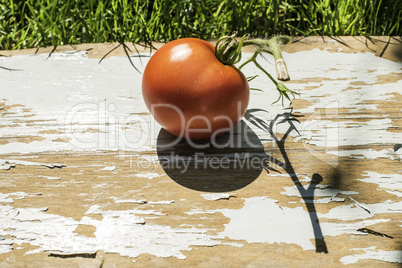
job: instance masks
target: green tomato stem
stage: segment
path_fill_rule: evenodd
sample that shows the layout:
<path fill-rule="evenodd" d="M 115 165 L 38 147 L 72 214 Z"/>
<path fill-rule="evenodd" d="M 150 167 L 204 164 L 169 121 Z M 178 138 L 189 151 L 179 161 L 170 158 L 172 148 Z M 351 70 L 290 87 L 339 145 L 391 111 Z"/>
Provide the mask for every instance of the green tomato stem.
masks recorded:
<path fill-rule="evenodd" d="M 278 102 L 281 98 L 283 103 L 283 99 L 286 98 L 290 101 L 289 93 L 294 97 L 299 94 L 289 89 L 283 84 L 276 81 L 269 72 L 266 71 L 257 61 L 257 56 L 263 53 L 272 54 L 275 60 L 276 71 L 278 76 L 278 80 L 285 81 L 290 80 L 286 64 L 283 58 L 279 47 L 279 43 L 287 44 L 290 40 L 290 38 L 286 36 L 276 36 L 269 39 L 257 39 L 247 40 L 249 36 L 245 34 L 239 42 L 235 38 L 236 33 L 229 36 L 224 36 L 218 39 L 215 49 L 216 56 L 224 65 L 233 65 L 240 62 L 242 54 L 242 48 L 251 45 L 255 47 L 255 53 L 248 59 L 238 67 L 239 70 L 251 62 L 253 62 L 257 68 L 261 70 L 275 85 L 280 94 L 278 99 L 274 103 Z"/>
<path fill-rule="evenodd" d="M 282 56 L 281 51 L 279 47 L 279 43 L 277 38 L 275 37 L 268 40 L 269 47 L 272 49 L 272 53 L 275 59 L 275 64 L 278 77 L 278 80 L 285 81 L 290 80 L 286 64 Z"/>

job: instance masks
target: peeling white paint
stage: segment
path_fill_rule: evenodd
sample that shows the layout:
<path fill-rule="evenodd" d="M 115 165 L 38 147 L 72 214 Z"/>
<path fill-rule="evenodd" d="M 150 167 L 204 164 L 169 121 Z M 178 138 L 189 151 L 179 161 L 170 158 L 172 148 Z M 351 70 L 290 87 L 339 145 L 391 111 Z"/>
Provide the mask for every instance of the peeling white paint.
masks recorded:
<path fill-rule="evenodd" d="M 15 167 L 15 164 L 2 164 L 4 165 L 0 165 L 0 170 L 8 170 L 13 167 Z"/>
<path fill-rule="evenodd" d="M 305 191 L 303 195 L 304 198 L 314 198 L 314 203 L 322 203 L 339 202 L 343 202 L 345 198 L 341 198 L 335 197 L 339 194 L 350 196 L 348 195 L 355 195 L 359 193 L 355 191 L 342 191 L 335 188 L 331 188 L 327 185 L 316 185 L 314 191 L 310 190 L 311 191 Z M 296 196 L 302 198 L 298 189 L 296 186 L 292 186 L 288 187 L 284 187 L 285 192 L 280 193 L 287 196 Z M 304 190 L 308 189 L 309 185 L 304 186 Z"/>
<path fill-rule="evenodd" d="M 342 198 L 332 197 L 330 198 L 324 198 L 309 200 L 301 200 L 302 203 L 308 203 L 323 204 L 327 204 L 331 202 L 344 202 L 345 200 L 345 198 Z"/>
<path fill-rule="evenodd" d="M 27 161 L 18 160 L 4 159 L 0 159 L 3 163 L 7 164 L 7 163 L 15 165 L 19 165 L 34 166 L 44 166 L 50 168 L 56 168 L 54 167 L 61 168 L 66 166 L 62 164 L 52 163 L 42 163 Z"/>
<path fill-rule="evenodd" d="M 38 193 L 28 194 L 24 192 L 11 192 L 13 193 L 8 193 L 6 194 L 0 193 L 0 203 L 14 203 L 14 200 L 24 199 L 25 197 L 30 196 L 34 196 L 41 195 L 41 193 Z"/>
<path fill-rule="evenodd" d="M 0 193 L 0 203 L 13 203 L 13 199 L 10 196 L 10 194 L 4 194 Z"/>
<path fill-rule="evenodd" d="M 99 214 L 101 210 L 99 209 L 101 208 L 100 205 L 92 205 L 85 213 L 85 215 L 92 214 Z"/>
<path fill-rule="evenodd" d="M 398 197 L 402 197 L 402 192 L 400 191 L 391 191 L 387 190 L 385 191 L 391 194 L 396 195 Z"/>
<path fill-rule="evenodd" d="M 328 213 L 324 214 L 318 213 L 319 218 L 334 219 L 343 221 L 347 221 L 362 220 L 371 218 L 378 214 L 393 213 L 402 213 L 402 202 L 393 202 L 388 200 L 383 202 L 371 204 L 363 204 L 357 205 L 354 203 L 346 205 L 342 205 L 331 209 Z M 364 209 L 360 206 L 364 206 L 367 209 Z M 367 211 L 368 209 L 370 212 L 369 214 Z"/>
<path fill-rule="evenodd" d="M 312 145 L 326 148 L 328 153 L 338 156 L 347 156 L 373 159 L 380 158 L 389 158 L 394 159 L 398 156 L 390 150 L 377 151 L 372 149 L 347 150 L 341 147 L 372 144 L 395 144 L 400 142 L 400 133 L 387 131 L 394 126 L 391 118 L 386 118 L 376 113 L 367 121 L 362 122 L 361 111 L 365 109 L 378 112 L 378 103 L 382 101 L 394 101 L 393 93 L 401 94 L 402 80 L 393 83 L 377 84 L 379 76 L 393 73 L 399 76 L 402 72 L 400 63 L 387 60 L 377 57 L 369 53 L 364 54 L 332 53 L 315 49 L 316 50 L 293 53 L 282 53 L 288 66 L 292 81 L 302 80 L 299 82 L 291 82 L 286 85 L 290 88 L 301 92 L 300 98 L 309 101 L 308 107 L 295 109 L 294 112 L 308 115 L 302 124 L 294 123 L 301 134 L 300 138 L 296 132 L 290 133 L 298 141 L 302 140 L 306 145 L 307 149 L 314 152 L 314 148 L 307 146 Z M 267 107 L 266 102 L 269 95 L 264 92 L 255 92 L 251 97 L 250 105 L 256 108 Z M 261 115 L 269 120 L 273 118 L 279 111 L 269 106 L 269 114 Z M 252 67 L 245 66 L 245 72 L 259 74 L 258 70 Z M 260 80 L 265 77 L 262 75 L 251 82 L 251 86 L 258 87 Z M 271 138 L 265 135 L 257 129 L 259 137 Z M 333 121 L 333 119 L 345 117 L 345 121 Z M 274 71 L 273 66 L 267 65 L 268 71 Z M 283 133 L 283 129 L 279 126 L 275 131 Z M 367 84 L 357 85 L 352 84 L 362 82 Z M 346 109 L 346 113 L 342 110 L 342 115 L 340 109 Z M 307 69 L 305 62 L 309 62 Z M 352 90 L 347 88 L 359 88 Z M 272 95 L 276 96 L 273 91 Z"/>
<path fill-rule="evenodd" d="M 13 250 L 12 243 L 13 245 L 13 241 L 10 238 L 6 239 L 4 235 L 0 235 L 0 254 L 9 252 Z"/>
<path fill-rule="evenodd" d="M 364 158 L 368 159 L 387 158 L 391 158 L 392 160 L 396 160 L 396 156 L 397 154 L 391 149 L 383 149 L 378 151 L 373 149 L 364 149 L 366 150 L 358 149 L 351 150 L 347 149 L 349 150 L 327 150 L 327 153 L 339 156 L 340 157 L 347 157 L 360 159 L 364 159 Z"/>
<path fill-rule="evenodd" d="M 39 175 L 38 177 L 41 178 L 45 178 L 51 180 L 61 180 L 61 178 L 60 177 L 46 176 Z"/>
<path fill-rule="evenodd" d="M 96 171 L 112 171 L 116 170 L 116 166 L 107 166 L 103 168 Z"/>
<path fill-rule="evenodd" d="M 138 215 L 150 215 L 156 212 L 152 210 L 101 211 L 99 204 L 92 206 L 86 214 L 100 213 L 104 218 L 100 221 L 85 216 L 80 221 L 46 213 L 46 208 L 14 208 L 8 205 L 0 205 L 0 254 L 12 251 L 12 243 L 28 243 L 39 248 L 29 253 L 44 252 L 62 254 L 93 253 L 99 250 L 107 252 L 119 253 L 124 256 L 135 257 L 141 254 L 146 253 L 161 257 L 176 257 L 180 259 L 185 259 L 183 252 L 191 250 L 191 246 L 211 246 L 221 244 L 214 236 L 205 234 L 207 230 L 196 228 L 174 228 L 163 225 L 149 225 Z M 95 237 L 88 237 L 75 234 L 74 230 L 81 224 L 96 226 Z M 11 239 L 4 239 L 5 235 L 10 235 Z"/>
<path fill-rule="evenodd" d="M 2 63 L 24 69 L 20 72 L 9 72 L 1 70 L 2 97 L 6 100 L 3 110 L 14 104 L 21 104 L 31 110 L 25 111 L 19 106 L 8 109 L 2 124 L 2 132 L 8 136 L 41 136 L 44 140 L 27 143 L 12 142 L 0 145 L 1 151 L 5 153 L 20 153 L 69 150 L 117 150 L 140 151 L 153 150 L 160 127 L 149 114 L 141 95 L 141 75 L 133 71 L 126 57 L 113 57 L 99 64 L 97 59 L 87 59 L 84 53 L 55 53 L 47 60 L 48 54 L 16 56 L 1 59 Z M 313 50 L 289 54 L 283 52 L 293 81 L 304 80 L 299 83 L 290 83 L 286 85 L 302 93 L 301 98 L 309 100 L 311 105 L 295 112 L 318 115 L 326 107 L 333 108 L 334 103 L 341 108 L 347 108 L 350 113 L 366 109 L 374 110 L 378 109 L 376 104 L 364 104 L 364 102 L 387 100 L 392 101 L 392 94 L 402 88 L 402 81 L 385 85 L 377 84 L 379 76 L 391 73 L 401 74 L 400 64 L 369 54 L 331 53 L 327 51 Z M 390 118 L 376 118 L 364 123 L 347 115 L 350 121 L 335 123 L 327 119 L 332 117 L 331 113 L 327 113 L 319 120 L 307 119 L 305 123 L 295 125 L 303 134 L 303 139 L 306 143 L 320 146 L 333 145 L 369 144 L 374 142 L 395 143 L 399 133 L 386 131 L 392 123 Z M 248 65 L 243 69 L 246 74 L 262 74 L 251 82 L 251 87 L 262 88 L 264 92 L 252 92 L 249 108 L 267 109 L 268 113 L 258 114 L 269 121 L 276 115 L 285 111 L 280 103 L 269 105 L 278 95 L 274 85 L 267 86 L 265 76 L 254 66 Z M 360 90 L 347 90 L 351 82 L 365 81 L 365 85 L 359 85 Z M 269 140 L 270 136 L 254 126 L 250 127 L 263 139 Z M 36 120 L 38 124 L 30 126 L 23 122 L 25 114 L 32 120 Z M 135 65 L 144 67 L 149 59 L 142 59 L 142 66 L 138 58 L 132 58 Z M 39 134 L 45 121 L 47 130 L 54 130 L 54 134 Z M 276 133 L 284 133 L 287 129 L 284 123 L 276 128 Z M 264 64 L 268 71 L 274 73 L 275 69 L 274 65 Z M 332 130 L 339 125 L 339 135 L 333 136 Z M 308 81 L 312 74 L 323 81 Z M 369 157 L 377 157 L 373 151 L 368 151 Z M 252 55 L 246 52 L 243 61 Z M 304 64 L 309 58 L 309 68 Z M 13 120 L 19 118 L 22 122 L 17 123 Z M 378 157 L 383 157 L 385 152 L 381 152 Z M 305 87 L 316 87 L 304 91 Z M 36 94 L 31 94 L 34 89 Z"/>
<path fill-rule="evenodd" d="M 300 246 L 305 250 L 312 250 L 316 248 L 311 241 L 314 237 L 313 231 L 308 213 L 301 207 L 293 208 L 281 208 L 276 204 L 276 200 L 266 197 L 253 197 L 245 199 L 244 207 L 238 210 L 226 209 L 218 209 L 217 212 L 221 212 L 224 216 L 230 218 L 230 222 L 225 225 L 225 230 L 219 234 L 223 237 L 227 236 L 231 239 L 240 240 L 245 240 L 250 243 L 282 243 L 295 244 Z"/>
<path fill-rule="evenodd" d="M 126 57 L 112 58 L 98 65 L 99 60 L 87 58 L 79 53 L 73 54 L 55 53 L 46 61 L 47 54 L 18 56 L 0 60 L 10 66 L 23 64 L 21 72 L 1 72 L 0 81 L 2 98 L 7 99 L 5 107 L 15 104 L 22 104 L 31 111 L 25 112 L 19 107 L 14 107 L 8 110 L 2 121 L 4 134 L 8 136 L 30 135 L 35 136 L 41 136 L 44 140 L 27 143 L 14 142 L 0 145 L 1 151 L 5 153 L 20 152 L 33 152 L 71 150 L 136 150 L 140 151 L 152 149 L 151 144 L 142 143 L 141 136 L 148 132 L 151 116 L 144 116 L 136 115 L 148 112 L 141 96 L 141 75 L 133 71 Z M 30 115 L 29 120 L 35 120 L 39 123 L 29 127 L 24 121 L 24 115 Z M 53 134 L 39 134 L 45 122 L 48 130 L 54 130 Z M 21 119 L 20 123 L 13 122 L 16 118 Z M 147 59 L 141 59 L 146 64 Z M 139 61 L 135 64 L 141 65 Z"/>
<path fill-rule="evenodd" d="M 188 215 L 204 214 L 208 214 L 212 215 L 216 213 L 216 211 L 214 210 L 207 210 L 205 211 L 201 209 L 197 208 L 195 209 L 191 209 L 191 211 L 188 211 L 184 213 Z"/>
<path fill-rule="evenodd" d="M 43 220 L 48 218 L 48 216 L 45 212 L 49 209 L 46 207 L 42 208 L 27 208 L 19 210 L 16 211 L 18 211 L 17 215 L 16 215 L 11 219 L 16 220 L 22 222 L 26 221 Z M 37 216 L 40 215 L 39 217 Z"/>
<path fill-rule="evenodd" d="M 207 194 L 201 194 L 202 197 L 207 200 L 214 201 L 224 199 L 229 199 L 231 197 L 236 197 L 236 194 L 234 193 L 209 193 Z"/>
<path fill-rule="evenodd" d="M 139 173 L 135 174 L 136 177 L 147 178 L 151 180 L 152 179 L 159 177 L 163 176 L 162 175 L 152 172 L 148 172 L 150 173 Z"/>
<path fill-rule="evenodd" d="M 381 143 L 397 143 L 400 138 L 400 133 L 387 131 L 387 128 L 393 127 L 393 123 L 391 119 L 387 118 L 381 119 L 373 119 L 363 123 L 358 121 L 353 121 L 349 120 L 335 123 L 331 120 L 326 120 L 323 118 L 320 120 L 308 120 L 306 121 L 301 125 L 299 130 L 302 134 L 303 139 L 306 143 L 326 148 L 347 146 L 354 145 L 354 146 Z M 375 151 L 369 148 L 366 153 L 365 150 L 359 150 L 358 154 L 368 154 L 372 158 L 388 156 L 384 151 Z M 352 151 L 348 153 L 357 153 Z M 342 151 L 341 148 L 338 149 Z"/>
<path fill-rule="evenodd" d="M 351 199 L 354 203 L 355 201 L 355 204 L 359 207 L 360 207 L 364 210 L 370 214 L 371 214 L 371 211 L 364 205 L 360 203 L 351 197 L 349 195 L 349 199 Z"/>
<path fill-rule="evenodd" d="M 230 219 L 229 223 L 225 225 L 225 230 L 216 236 L 206 234 L 206 230 L 191 228 L 172 228 L 168 226 L 148 225 L 140 215 L 162 215 L 154 210 L 103 211 L 99 205 L 94 205 L 87 210 L 86 215 L 95 214 L 101 214 L 104 218 L 99 221 L 85 216 L 79 221 L 46 213 L 46 208 L 13 208 L 9 206 L 0 206 L 0 235 L 13 235 L 12 243 L 22 243 L 26 242 L 41 248 L 35 252 L 43 251 L 66 254 L 89 253 L 101 250 L 108 252 L 117 252 L 125 256 L 135 257 L 142 253 L 147 253 L 162 257 L 174 256 L 178 258 L 186 258 L 181 250 L 190 250 L 190 246 L 208 246 L 221 244 L 221 240 L 226 236 L 233 240 L 245 240 L 250 243 L 284 243 L 300 245 L 304 250 L 312 250 L 316 247 L 310 242 L 314 237 L 308 213 L 301 207 L 292 208 L 280 207 L 276 204 L 276 200 L 265 197 L 255 197 L 245 199 L 244 207 L 240 209 L 221 209 L 204 211 L 200 209 L 194 209 L 186 214 L 190 215 L 199 214 L 212 214 L 219 212 Z M 370 204 L 366 206 L 373 212 L 369 214 L 353 204 L 337 207 L 324 214 L 319 214 L 319 218 L 324 220 L 321 224 L 324 236 L 336 236 L 346 233 L 362 234 L 357 229 L 388 220 L 366 220 L 376 214 L 391 213 L 401 213 L 401 203 L 391 202 L 385 202 L 381 204 Z M 73 233 L 79 224 L 91 225 L 96 227 L 95 238 L 79 236 Z M 9 252 L 8 240 L 1 244 L 2 253 Z M 325 219 L 337 219 L 339 222 L 325 222 Z M 25 195 L 16 193 L 16 197 Z"/>
<path fill-rule="evenodd" d="M 145 199 L 138 199 L 140 200 L 134 199 L 122 199 L 112 198 L 114 199 L 114 203 L 125 203 L 142 204 L 159 205 L 169 205 L 175 203 L 175 201 L 174 200 L 164 201 L 148 201 Z"/>
<path fill-rule="evenodd" d="M 86 58 L 85 53 L 67 54 L 56 53 L 45 62 L 47 55 L 21 56 L 0 59 L 9 66 L 25 69 L 21 72 L 7 72 L 0 70 L 1 96 L 6 100 L 0 111 L 6 111 L 0 123 L 2 135 L 14 137 L 32 137 L 32 143 L 12 142 L 0 145 L 0 150 L 3 154 L 70 150 L 74 151 L 99 150 L 155 151 L 155 144 L 160 128 L 149 114 L 141 97 L 140 75 L 133 71 L 125 57 L 111 58 L 99 65 L 98 60 Z M 132 257 L 145 253 L 161 257 L 185 258 L 183 251 L 188 251 L 194 246 L 209 246 L 221 244 L 241 246 L 238 242 L 223 243 L 222 239 L 226 236 L 233 240 L 245 240 L 250 243 L 284 243 L 298 245 L 306 250 L 316 249 L 311 241 L 314 236 L 309 216 L 303 205 L 293 208 L 279 207 L 276 200 L 265 197 L 246 198 L 242 209 L 232 209 L 205 210 L 195 207 L 184 214 L 191 216 L 199 214 L 213 215 L 218 211 L 231 220 L 217 236 L 207 234 L 208 230 L 185 225 L 190 228 L 174 228 L 164 225 L 151 225 L 146 222 L 147 216 L 164 216 L 158 210 L 146 210 L 106 211 L 96 204 L 89 208 L 85 215 L 102 214 L 102 221 L 85 216 L 80 221 L 46 213 L 46 208 L 15 208 L 10 205 L 16 199 L 26 197 L 25 193 L 0 194 L 0 254 L 11 251 L 13 243 L 27 243 L 40 247 L 29 253 L 45 251 L 64 254 L 89 253 L 102 250 Z M 311 103 L 305 108 L 301 108 L 294 112 L 313 115 L 302 124 L 295 123 L 301 137 L 293 131 L 290 135 L 307 146 L 311 145 L 325 148 L 325 153 L 341 157 L 376 159 L 381 158 L 400 159 L 402 150 L 393 153 L 392 148 L 377 151 L 373 148 L 349 150 L 342 147 L 361 145 L 392 144 L 400 143 L 400 133 L 386 130 L 395 124 L 392 119 L 378 115 L 378 101 L 388 101 L 392 104 L 394 92 L 400 92 L 402 81 L 382 85 L 377 83 L 380 75 L 402 72 L 399 64 L 368 54 L 330 53 L 326 51 L 315 50 L 290 54 L 283 53 L 293 80 L 304 80 L 297 83 L 287 84 L 290 88 L 301 91 L 302 97 Z M 330 209 L 328 213 L 318 213 L 324 237 L 351 234 L 363 235 L 357 229 L 390 220 L 378 216 L 381 214 L 402 213 L 402 202 L 386 201 L 375 204 L 363 204 L 357 201 Z M 249 86 L 264 89 L 264 92 L 252 92 L 249 108 L 267 109 L 268 113 L 259 113 L 260 117 L 269 121 L 276 115 L 285 111 L 280 103 L 270 106 L 278 94 L 273 85 L 267 87 L 264 75 L 260 75 Z M 366 172 L 361 182 L 378 184 L 378 188 L 401 197 L 401 176 Z M 333 189 L 319 184 L 310 196 L 316 203 L 324 205 L 331 202 L 345 202 L 345 198 L 337 195 L 356 196 L 357 192 Z M 392 261 L 398 252 L 389 252 L 368 248 L 364 254 L 355 254 L 342 257 L 341 262 L 354 263 L 362 259 L 372 259 Z M 64 165 L 0 159 L 0 170 L 7 170 L 18 165 L 44 166 L 49 168 L 60 167 Z M 114 199 L 114 203 L 126 203 L 160 205 L 172 205 L 175 201 L 152 201 L 128 199 Z M 95 237 L 85 237 L 73 233 L 80 223 L 96 227 Z M 273 140 L 265 131 L 249 125 L 262 141 L 268 142 Z M 202 194 L 206 200 L 228 199 L 231 194 Z M 285 187 L 282 195 L 302 198 L 295 187 Z M 135 174 L 134 176 L 152 179 L 163 175 L 151 172 Z M 275 126 L 274 133 L 285 133 L 288 128 L 287 123 Z M 354 114 L 364 109 L 376 112 L 363 118 Z M 259 70 L 251 66 L 245 66 L 245 73 L 259 74 Z M 157 156 L 140 156 L 140 158 L 158 163 Z M 114 171 L 116 167 L 106 166 L 101 171 Z M 267 71 L 274 73 L 274 66 L 268 64 Z M 338 108 L 343 108 L 347 111 L 345 115 L 340 115 Z M 322 77 L 321 81 L 312 79 L 311 75 Z M 37 122 L 31 125 L 24 121 L 28 119 Z M 93 186 L 102 188 L 108 185 L 104 183 Z M 352 85 L 362 80 L 367 84 Z M 44 126 L 51 134 L 43 134 Z M 345 120 L 333 122 L 340 116 Z M 41 176 L 49 179 L 58 177 Z M 34 140 L 38 136 L 44 140 Z"/>
<path fill-rule="evenodd" d="M 370 171 L 366 171 L 362 174 L 365 178 L 358 180 L 368 183 L 373 183 L 377 184 L 380 189 L 397 190 L 402 191 L 402 174 L 381 174 L 377 172 Z"/>
<path fill-rule="evenodd" d="M 149 201 L 148 204 L 155 205 L 169 205 L 175 203 L 175 201 L 174 200 L 171 200 L 167 201 Z"/>
<path fill-rule="evenodd" d="M 244 246 L 244 244 L 243 244 L 232 242 L 228 243 L 222 243 L 222 245 L 228 245 L 232 246 L 237 247 L 239 248 Z"/>
<path fill-rule="evenodd" d="M 375 247 L 368 247 L 370 248 L 362 249 L 352 249 L 355 250 L 364 250 L 365 252 L 366 253 L 358 254 L 348 255 L 341 258 L 340 260 L 344 265 L 353 264 L 354 264 L 361 260 L 377 260 L 394 263 L 402 263 L 402 259 L 401 257 L 402 251 L 392 251 L 378 250 L 377 251 Z"/>
<path fill-rule="evenodd" d="M 295 244 L 300 246 L 305 250 L 311 250 L 315 249 L 314 245 L 310 242 L 314 238 L 314 234 L 308 213 L 303 207 L 290 208 L 284 207 L 280 207 L 276 204 L 277 200 L 271 199 L 267 197 L 255 197 L 245 199 L 245 203 L 243 208 L 237 210 L 227 209 L 219 209 L 215 211 L 220 212 L 225 216 L 230 218 L 230 222 L 225 225 L 225 230 L 219 235 L 236 240 L 245 240 L 250 243 L 282 243 Z M 397 202 L 386 201 L 378 204 L 365 204 L 371 212 L 370 214 L 361 208 L 357 207 L 353 204 L 339 206 L 332 209 L 326 214 L 317 213 L 322 231 L 324 237 L 329 236 L 338 236 L 344 234 L 351 234 L 362 235 L 356 230 L 372 225 L 383 222 L 388 222 L 388 219 L 369 219 L 378 214 L 393 213 L 402 213 L 402 202 Z M 327 222 L 326 219 L 337 220 L 336 222 L 333 221 Z M 198 215 L 202 212 L 198 210 Z"/>
<path fill-rule="evenodd" d="M 131 199 L 115 199 L 115 201 L 113 202 L 118 203 L 128 203 L 141 204 L 145 204 L 148 202 L 144 199 L 139 200 Z"/>

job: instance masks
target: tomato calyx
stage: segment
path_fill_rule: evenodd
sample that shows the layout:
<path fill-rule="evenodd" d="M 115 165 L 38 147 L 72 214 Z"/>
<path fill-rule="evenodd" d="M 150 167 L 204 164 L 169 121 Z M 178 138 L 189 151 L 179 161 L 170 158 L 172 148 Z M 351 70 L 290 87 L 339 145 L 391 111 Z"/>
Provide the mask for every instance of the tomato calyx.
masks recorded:
<path fill-rule="evenodd" d="M 248 34 L 244 35 L 243 36 L 240 41 L 236 41 L 235 36 L 236 32 L 230 36 L 223 36 L 220 38 L 218 40 L 215 47 L 215 54 L 219 61 L 225 65 L 233 65 L 238 63 L 241 59 L 242 54 L 241 50 L 244 45 L 244 41 L 248 39 L 249 35 Z"/>
<path fill-rule="evenodd" d="M 290 94 L 294 99 L 296 95 L 301 95 L 298 93 L 289 89 L 282 83 L 276 81 L 271 74 L 264 69 L 256 60 L 257 56 L 266 53 L 271 54 L 275 59 L 275 63 L 278 80 L 285 81 L 290 80 L 286 64 L 282 56 L 279 46 L 281 44 L 287 44 L 291 39 L 287 36 L 275 36 L 267 40 L 265 39 L 253 39 L 249 40 L 249 35 L 247 34 L 243 35 L 239 42 L 236 39 L 236 33 L 229 36 L 224 36 L 218 39 L 215 48 L 215 55 L 222 64 L 227 65 L 234 65 L 240 62 L 242 57 L 242 48 L 251 45 L 255 47 L 255 51 L 253 55 L 238 67 L 239 70 L 251 62 L 266 75 L 268 76 L 275 85 L 279 93 L 279 98 L 274 103 L 275 103 L 282 99 L 282 105 L 285 98 L 291 101 Z M 253 76 L 249 81 L 250 81 L 257 76 Z M 253 90 L 259 90 L 258 88 Z"/>

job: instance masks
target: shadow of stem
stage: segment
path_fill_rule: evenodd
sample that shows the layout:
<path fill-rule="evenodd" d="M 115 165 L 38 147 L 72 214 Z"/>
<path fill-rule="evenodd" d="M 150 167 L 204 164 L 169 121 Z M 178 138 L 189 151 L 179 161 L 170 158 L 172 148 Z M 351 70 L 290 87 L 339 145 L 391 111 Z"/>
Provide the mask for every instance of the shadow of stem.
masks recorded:
<path fill-rule="evenodd" d="M 327 247 L 324 239 L 314 203 L 314 191 L 319 183 L 323 180 L 320 174 L 315 173 L 307 190 L 303 187 L 297 175 L 286 152 L 285 146 L 285 142 L 290 133 L 294 131 L 299 133 L 292 121 L 298 121 L 297 118 L 301 116 L 292 114 L 292 110 L 288 113 L 278 114 L 269 124 L 263 120 L 253 115 L 253 112 L 265 111 L 261 109 L 251 109 L 246 112 L 244 118 L 252 124 L 261 129 L 269 133 L 278 147 L 284 160 L 280 166 L 287 172 L 298 190 L 300 195 L 305 203 L 309 214 L 314 233 L 316 248 L 316 252 L 321 252 L 328 253 Z M 281 139 L 276 136 L 273 131 L 275 124 L 280 124 L 282 123 L 288 123 L 289 127 Z"/>

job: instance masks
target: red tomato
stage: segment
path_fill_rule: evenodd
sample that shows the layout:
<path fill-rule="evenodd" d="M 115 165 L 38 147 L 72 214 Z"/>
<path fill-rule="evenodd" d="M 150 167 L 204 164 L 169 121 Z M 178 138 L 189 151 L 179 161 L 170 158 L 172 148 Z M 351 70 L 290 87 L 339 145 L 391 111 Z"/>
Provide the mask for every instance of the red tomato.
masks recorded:
<path fill-rule="evenodd" d="M 193 139 L 205 139 L 217 136 L 226 132 L 241 120 L 247 108 L 249 100 L 249 87 L 246 77 L 236 67 L 222 64 L 216 57 L 214 46 L 206 41 L 194 38 L 185 38 L 170 42 L 163 46 L 151 57 L 144 71 L 142 82 L 142 90 L 145 103 L 157 122 L 169 132 L 177 136 Z"/>

